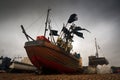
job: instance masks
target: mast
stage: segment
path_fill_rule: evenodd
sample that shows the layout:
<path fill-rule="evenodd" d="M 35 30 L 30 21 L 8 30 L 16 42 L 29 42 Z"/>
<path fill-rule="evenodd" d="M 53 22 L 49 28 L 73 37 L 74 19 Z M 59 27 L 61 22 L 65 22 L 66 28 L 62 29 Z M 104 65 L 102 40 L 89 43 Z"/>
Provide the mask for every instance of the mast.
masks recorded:
<path fill-rule="evenodd" d="M 99 57 L 98 52 L 98 47 L 97 42 L 95 37 L 95 41 L 96 53 L 96 57 L 98 58 Z"/>
<path fill-rule="evenodd" d="M 45 29 L 44 36 L 46 36 L 46 32 L 48 29 L 47 30 L 48 23 L 49 13 L 51 9 L 48 9 L 47 14 L 47 16 L 45 24 Z"/>

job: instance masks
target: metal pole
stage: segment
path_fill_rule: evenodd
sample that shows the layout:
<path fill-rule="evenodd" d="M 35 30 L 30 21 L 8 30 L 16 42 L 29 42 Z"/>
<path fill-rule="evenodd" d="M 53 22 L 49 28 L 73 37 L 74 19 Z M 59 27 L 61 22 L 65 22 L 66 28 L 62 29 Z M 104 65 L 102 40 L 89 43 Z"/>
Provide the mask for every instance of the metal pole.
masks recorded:
<path fill-rule="evenodd" d="M 96 52 L 96 56 L 98 59 L 98 48 L 96 39 L 95 37 L 95 42 Z"/>
<path fill-rule="evenodd" d="M 46 34 L 48 23 L 49 13 L 51 9 L 48 9 L 47 14 L 47 16 L 45 24 L 45 29 L 44 36 L 46 36 Z"/>

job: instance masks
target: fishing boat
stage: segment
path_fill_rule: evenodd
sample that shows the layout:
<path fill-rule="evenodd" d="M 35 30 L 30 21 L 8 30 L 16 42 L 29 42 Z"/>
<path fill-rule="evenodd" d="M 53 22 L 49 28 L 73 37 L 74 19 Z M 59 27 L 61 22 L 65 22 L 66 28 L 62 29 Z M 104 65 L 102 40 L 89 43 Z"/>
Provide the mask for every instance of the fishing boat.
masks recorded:
<path fill-rule="evenodd" d="M 12 58 L 6 57 L 1 56 L 0 59 L 0 73 L 3 72 L 7 72 L 8 71 L 11 59 Z"/>
<path fill-rule="evenodd" d="M 98 45 L 95 37 L 95 42 L 96 54 L 94 56 L 90 56 L 88 57 L 89 59 L 89 66 L 94 66 L 95 67 L 99 65 L 108 65 L 109 63 L 109 61 L 104 57 L 100 57 L 98 53 L 98 49 L 100 49 L 99 45 Z"/>
<path fill-rule="evenodd" d="M 36 68 L 36 67 L 33 66 L 33 65 L 25 63 L 18 61 L 12 61 L 9 67 L 9 72 L 35 72 Z"/>
<path fill-rule="evenodd" d="M 41 70 L 41 68 L 43 72 L 48 72 L 65 73 L 75 73 L 81 71 L 82 67 L 82 57 L 81 59 L 80 54 L 74 53 L 76 54 L 71 54 L 72 46 L 73 48 L 72 44 L 74 35 L 77 35 L 79 37 L 84 38 L 83 35 L 84 34 L 78 31 L 84 30 L 88 31 L 87 29 L 83 28 L 79 27 L 81 26 L 76 26 L 74 23 L 74 21 L 77 21 L 77 14 L 71 14 L 66 25 L 63 25 L 63 27 L 59 35 L 57 30 L 53 30 L 51 27 L 51 22 L 49 16 L 49 12 L 50 14 L 51 9 L 48 9 L 47 14 L 47 16 L 45 24 L 45 30 L 44 35 L 39 36 L 38 35 L 36 39 L 34 39 L 26 33 L 25 29 L 24 28 L 22 24 L 21 26 L 22 30 L 26 37 L 28 41 L 26 42 L 25 43 L 24 47 L 30 60 L 33 64 L 33 65 L 37 67 L 38 70 Z M 47 30 L 49 33 L 49 37 L 46 36 Z M 57 36 L 56 42 L 54 36 Z M 70 24 L 69 28 L 68 25 L 68 24 Z"/>
<path fill-rule="evenodd" d="M 36 71 L 36 67 L 31 63 L 27 57 L 21 58 L 23 57 L 14 57 L 13 60 L 11 60 L 9 67 L 9 72 L 14 72 L 12 73 L 16 72 L 15 73 L 28 72 L 35 72 Z"/>

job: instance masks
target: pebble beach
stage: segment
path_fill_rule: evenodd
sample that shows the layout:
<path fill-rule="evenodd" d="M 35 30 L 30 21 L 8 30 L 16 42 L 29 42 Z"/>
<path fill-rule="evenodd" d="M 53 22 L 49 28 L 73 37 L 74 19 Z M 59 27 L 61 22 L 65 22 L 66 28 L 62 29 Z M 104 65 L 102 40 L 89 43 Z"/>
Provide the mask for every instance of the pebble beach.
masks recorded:
<path fill-rule="evenodd" d="M 73 74 L 75 75 L 71 74 L 60 74 L 52 75 L 54 74 L 46 75 L 37 75 L 33 73 L 0 73 L 0 80 L 120 80 L 120 74 Z"/>

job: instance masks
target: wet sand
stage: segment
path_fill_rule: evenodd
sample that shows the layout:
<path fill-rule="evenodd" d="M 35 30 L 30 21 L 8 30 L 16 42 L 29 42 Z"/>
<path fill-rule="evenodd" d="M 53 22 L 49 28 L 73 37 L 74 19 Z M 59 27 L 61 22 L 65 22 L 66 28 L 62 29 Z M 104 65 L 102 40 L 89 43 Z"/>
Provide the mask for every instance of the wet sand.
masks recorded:
<path fill-rule="evenodd" d="M 79 74 L 75 75 L 70 75 L 64 74 L 50 75 L 37 75 L 33 73 L 0 73 L 0 80 L 120 80 L 120 74 L 80 74 L 78 75 Z"/>

